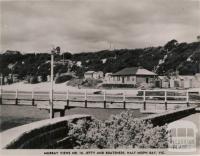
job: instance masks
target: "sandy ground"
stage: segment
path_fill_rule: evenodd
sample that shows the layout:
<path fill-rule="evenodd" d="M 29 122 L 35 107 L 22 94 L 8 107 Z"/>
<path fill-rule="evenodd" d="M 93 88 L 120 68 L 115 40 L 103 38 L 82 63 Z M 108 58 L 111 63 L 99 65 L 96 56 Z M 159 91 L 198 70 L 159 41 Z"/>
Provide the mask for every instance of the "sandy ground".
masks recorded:
<path fill-rule="evenodd" d="M 23 82 L 20 82 L 16 83 L 8 85 L 3 85 L 3 90 L 14 90 L 18 89 L 20 91 L 49 91 L 51 87 L 51 86 L 50 82 L 45 82 L 34 84 L 27 84 Z M 54 82 L 53 87 L 55 91 L 65 91 L 69 90 L 71 92 L 85 92 L 86 89 L 88 93 L 92 93 L 96 91 L 100 91 L 101 89 L 82 88 L 79 89 L 78 87 L 67 86 L 66 83 L 55 84 Z M 125 92 L 127 93 L 136 94 L 137 92 L 137 90 L 135 89 L 120 89 L 120 88 L 118 89 L 106 90 L 107 93 L 121 93 Z"/>
<path fill-rule="evenodd" d="M 27 84 L 23 82 L 19 82 L 17 83 L 16 83 L 8 85 L 3 85 L 3 90 L 12 90 L 12 91 L 17 89 L 23 91 L 49 91 L 51 87 L 51 86 L 50 82 L 45 82 L 34 84 Z M 100 91 L 101 89 L 82 88 L 79 89 L 78 87 L 67 86 L 66 83 L 55 84 L 54 82 L 53 87 L 55 91 L 65 91 L 69 90 L 71 92 L 85 92 L 86 89 L 88 93 L 92 93 L 96 91 Z M 120 88 L 116 89 L 106 89 L 106 92 L 110 94 L 120 94 L 124 93 L 128 94 L 132 94 L 136 95 L 138 90 L 139 89 L 132 88 L 134 89 L 125 89 Z M 198 92 L 200 93 L 200 88 L 192 88 L 188 90 Z M 169 90 L 171 89 L 167 89 L 168 91 Z M 159 89 L 161 91 L 162 89 Z M 164 91 L 166 89 L 163 89 Z M 103 89 L 102 91 L 104 91 Z"/>

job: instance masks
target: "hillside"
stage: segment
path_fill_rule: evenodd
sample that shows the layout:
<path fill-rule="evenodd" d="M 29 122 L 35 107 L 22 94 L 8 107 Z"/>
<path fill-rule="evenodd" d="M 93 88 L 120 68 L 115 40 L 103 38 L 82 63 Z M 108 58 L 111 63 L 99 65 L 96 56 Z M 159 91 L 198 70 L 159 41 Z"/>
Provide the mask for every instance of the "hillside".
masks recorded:
<path fill-rule="evenodd" d="M 92 70 L 98 71 L 99 70 L 103 71 L 104 73 L 109 72 L 115 72 L 121 69 L 126 67 L 137 66 L 142 66 L 147 69 L 155 72 L 161 75 L 169 74 L 174 72 L 177 70 L 183 75 L 194 74 L 199 71 L 200 57 L 200 42 L 186 43 L 179 43 L 175 40 L 172 40 L 163 46 L 155 47 L 151 47 L 140 49 L 126 49 L 106 50 L 95 52 L 87 52 L 76 54 L 72 54 L 68 52 L 64 53 L 64 56 L 57 54 L 54 60 L 59 61 L 63 59 L 63 57 L 71 62 L 70 64 L 68 63 L 63 64 L 61 63 L 55 65 L 55 73 L 62 73 L 66 72 L 70 70 L 75 72 L 77 76 L 81 77 L 85 71 Z M 38 75 L 45 76 L 50 74 L 50 54 L 45 53 L 27 54 L 21 54 L 20 52 L 8 50 L 4 53 L 0 55 L 0 73 L 7 75 L 11 73 L 19 74 L 19 79 L 24 79 L 29 75 Z"/>

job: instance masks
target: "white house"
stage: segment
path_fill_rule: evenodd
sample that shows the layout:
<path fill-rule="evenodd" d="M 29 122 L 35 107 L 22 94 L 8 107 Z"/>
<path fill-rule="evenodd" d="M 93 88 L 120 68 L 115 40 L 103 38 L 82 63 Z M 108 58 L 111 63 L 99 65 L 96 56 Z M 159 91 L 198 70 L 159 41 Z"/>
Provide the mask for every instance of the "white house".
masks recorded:
<path fill-rule="evenodd" d="M 196 82 L 197 80 L 200 84 L 200 73 L 196 73 L 195 76 Z"/>
<path fill-rule="evenodd" d="M 169 88 L 170 84 L 170 79 L 166 76 L 158 76 L 161 82 L 161 86 L 159 87 L 164 88 Z"/>
<path fill-rule="evenodd" d="M 101 71 L 96 71 L 98 72 L 94 72 L 93 77 L 95 79 L 100 79 L 104 77 L 104 73 Z"/>
<path fill-rule="evenodd" d="M 38 82 L 42 82 L 42 76 L 37 76 L 37 80 Z"/>
<path fill-rule="evenodd" d="M 96 71 L 98 72 L 92 71 L 87 71 L 86 73 L 85 71 L 84 78 L 87 79 L 99 79 L 103 78 L 104 75 L 102 71 Z"/>
<path fill-rule="evenodd" d="M 133 84 L 133 85 L 145 83 L 146 84 L 154 83 L 154 81 L 157 76 L 157 74 L 148 70 L 138 67 L 131 67 L 129 68 L 125 68 L 111 75 L 111 79 L 110 77 L 106 83 L 113 84 Z"/>
<path fill-rule="evenodd" d="M 179 88 L 181 85 L 181 77 L 179 76 L 170 76 L 170 81 L 169 79 L 170 84 L 170 88 Z"/>
<path fill-rule="evenodd" d="M 192 88 L 193 86 L 194 80 L 195 82 L 195 77 L 193 76 L 182 76 L 182 82 L 181 87 L 184 88 Z"/>
<path fill-rule="evenodd" d="M 189 88 L 198 87 L 198 78 L 193 75 L 177 75 L 175 76 L 170 76 L 170 88 L 182 88 L 186 89 Z"/>
<path fill-rule="evenodd" d="M 106 83 L 112 81 L 112 73 L 106 73 L 104 79 L 105 84 Z"/>
<path fill-rule="evenodd" d="M 87 79 L 92 79 L 93 77 L 93 75 L 95 71 L 88 71 L 84 73 L 84 78 Z"/>

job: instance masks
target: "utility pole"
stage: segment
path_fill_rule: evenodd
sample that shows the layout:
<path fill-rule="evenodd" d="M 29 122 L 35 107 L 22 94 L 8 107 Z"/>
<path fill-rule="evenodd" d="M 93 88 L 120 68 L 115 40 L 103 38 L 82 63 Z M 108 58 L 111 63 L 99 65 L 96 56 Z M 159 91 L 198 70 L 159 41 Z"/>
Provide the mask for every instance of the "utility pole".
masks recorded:
<path fill-rule="evenodd" d="M 2 91 L 3 79 L 3 74 L 0 75 L 1 82 L 0 80 L 1 84 L 0 88 Z"/>
<path fill-rule="evenodd" d="M 50 113 L 49 116 L 50 114 L 50 119 L 54 118 L 53 103 L 53 84 L 54 70 L 54 60 L 55 48 L 53 48 L 53 50 L 51 52 L 51 81 L 50 94 L 50 98 L 49 96 L 50 100 Z"/>
<path fill-rule="evenodd" d="M 1 74 L 0 79 L 1 79 L 0 92 L 0 104 L 2 104 L 2 91 L 3 79 L 3 74 Z"/>
<path fill-rule="evenodd" d="M 60 47 L 55 47 L 57 48 L 53 48 L 51 51 L 51 80 L 50 95 L 50 112 L 49 116 L 50 114 L 50 119 L 54 118 L 54 114 L 53 103 L 53 86 L 54 72 L 54 56 L 55 54 L 59 54 L 60 52 Z"/>

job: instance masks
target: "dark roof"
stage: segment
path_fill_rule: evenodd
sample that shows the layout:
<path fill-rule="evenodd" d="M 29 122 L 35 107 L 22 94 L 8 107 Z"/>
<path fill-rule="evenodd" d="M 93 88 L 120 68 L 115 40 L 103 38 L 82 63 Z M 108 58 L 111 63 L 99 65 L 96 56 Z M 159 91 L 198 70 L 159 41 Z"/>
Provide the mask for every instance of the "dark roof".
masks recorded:
<path fill-rule="evenodd" d="M 131 67 L 129 68 L 125 68 L 111 75 L 116 76 L 123 76 L 138 75 L 148 75 L 149 76 L 158 75 L 155 73 L 140 67 Z"/>
<path fill-rule="evenodd" d="M 129 68 L 125 68 L 111 75 L 114 75 L 112 76 L 126 75 L 136 75 L 136 73 L 139 67 L 131 67 Z"/>

